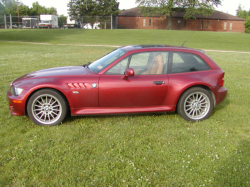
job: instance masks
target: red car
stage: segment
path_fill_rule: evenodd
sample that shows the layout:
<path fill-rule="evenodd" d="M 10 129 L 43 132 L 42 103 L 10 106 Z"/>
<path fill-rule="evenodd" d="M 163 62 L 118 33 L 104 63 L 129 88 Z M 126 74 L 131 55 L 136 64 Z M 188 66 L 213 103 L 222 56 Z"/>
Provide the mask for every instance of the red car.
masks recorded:
<path fill-rule="evenodd" d="M 172 112 L 177 111 L 180 116 L 189 121 L 196 121 L 203 120 L 209 117 L 214 107 L 219 103 L 223 101 L 227 93 L 227 89 L 223 87 L 224 81 L 224 71 L 211 59 L 202 51 L 183 47 L 155 45 L 133 45 L 119 48 L 90 64 L 81 66 L 77 66 L 61 67 L 37 71 L 23 76 L 13 81 L 7 95 L 11 114 L 16 115 L 28 115 L 33 122 L 39 125 L 56 125 L 62 122 L 68 113 L 74 116 L 81 115 L 131 113 L 158 112 Z"/>

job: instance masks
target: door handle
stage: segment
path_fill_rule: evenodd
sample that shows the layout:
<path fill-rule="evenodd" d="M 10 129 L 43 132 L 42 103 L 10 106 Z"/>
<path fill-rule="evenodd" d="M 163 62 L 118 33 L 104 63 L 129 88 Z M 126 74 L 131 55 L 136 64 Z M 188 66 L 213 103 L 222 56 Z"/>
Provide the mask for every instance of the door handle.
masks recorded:
<path fill-rule="evenodd" d="M 163 81 L 154 81 L 153 84 L 160 85 L 165 84 L 165 82 Z"/>

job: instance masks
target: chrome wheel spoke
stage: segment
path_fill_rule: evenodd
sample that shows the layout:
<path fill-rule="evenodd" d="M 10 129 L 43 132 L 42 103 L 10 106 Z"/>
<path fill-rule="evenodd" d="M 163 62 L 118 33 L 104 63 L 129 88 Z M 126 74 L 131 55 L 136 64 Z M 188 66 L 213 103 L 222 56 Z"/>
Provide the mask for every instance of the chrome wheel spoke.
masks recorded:
<path fill-rule="evenodd" d="M 50 115 L 53 120 L 54 118 L 55 117 L 51 114 L 48 114 Z"/>
<path fill-rule="evenodd" d="M 55 100 L 52 104 L 51 102 L 51 105 L 55 104 L 56 102 Z"/>
<path fill-rule="evenodd" d="M 47 103 L 51 104 L 52 98 L 49 99 L 51 100 Z"/>
<path fill-rule="evenodd" d="M 35 109 L 32 111 L 42 111 L 42 109 Z"/>
<path fill-rule="evenodd" d="M 62 114 L 62 106 L 60 102 L 55 96 L 48 94 L 43 94 L 34 99 L 34 100 L 32 104 L 32 113 L 34 118 L 38 121 L 46 125 L 49 125 L 53 123 L 59 119 Z"/>
<path fill-rule="evenodd" d="M 44 112 L 42 111 L 41 111 L 35 115 L 37 116 L 42 113 Z"/>
<path fill-rule="evenodd" d="M 55 117 L 56 115 L 58 114 L 52 111 L 52 115 L 53 113 Z"/>
<path fill-rule="evenodd" d="M 50 115 L 48 114 L 47 114 L 49 122 L 50 120 Z"/>
<path fill-rule="evenodd" d="M 42 118 L 45 114 L 43 112 L 42 115 L 38 118 L 41 119 L 42 119 Z"/>
<path fill-rule="evenodd" d="M 37 102 L 41 105 L 43 105 L 38 99 Z"/>
<path fill-rule="evenodd" d="M 184 104 L 184 110 L 186 114 L 190 119 L 197 120 L 201 119 L 205 116 L 206 116 L 209 111 L 210 107 L 210 102 L 209 98 L 205 93 L 201 92 L 193 92 L 195 93 L 191 93 L 188 97 L 186 97 Z"/>

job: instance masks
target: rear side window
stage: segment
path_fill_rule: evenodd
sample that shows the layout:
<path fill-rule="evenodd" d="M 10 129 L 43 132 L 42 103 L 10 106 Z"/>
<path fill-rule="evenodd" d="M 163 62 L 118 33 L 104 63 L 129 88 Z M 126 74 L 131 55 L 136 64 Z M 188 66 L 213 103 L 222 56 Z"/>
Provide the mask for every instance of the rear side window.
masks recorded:
<path fill-rule="evenodd" d="M 173 73 L 180 73 L 185 72 L 200 71 L 209 70 L 211 69 L 203 59 L 202 59 L 198 56 L 194 54 L 189 53 L 177 52 L 173 52 L 172 64 L 171 65 L 170 72 Z"/>

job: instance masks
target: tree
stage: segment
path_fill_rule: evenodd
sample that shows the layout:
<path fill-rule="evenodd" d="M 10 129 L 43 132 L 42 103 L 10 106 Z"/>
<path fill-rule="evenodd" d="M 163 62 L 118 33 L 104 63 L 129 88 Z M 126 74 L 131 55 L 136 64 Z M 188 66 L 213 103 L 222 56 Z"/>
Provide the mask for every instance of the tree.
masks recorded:
<path fill-rule="evenodd" d="M 71 0 L 68 4 L 69 10 L 68 14 L 69 13 L 70 18 L 74 19 L 80 22 L 82 22 L 91 23 L 93 27 L 94 22 L 96 22 L 96 18 L 87 18 L 87 20 L 83 20 L 82 17 L 85 16 L 100 16 L 99 19 L 99 21 L 101 21 L 105 22 L 105 20 L 104 16 L 108 16 L 115 15 L 119 14 L 120 10 L 119 9 L 119 2 L 116 1 L 118 0 L 78 0 L 75 2 L 71 2 Z"/>
<path fill-rule="evenodd" d="M 116 0 L 99 0 L 97 5 L 97 10 L 98 16 L 103 16 L 118 15 L 120 13 L 119 8 L 119 2 L 116 2 Z"/>
<path fill-rule="evenodd" d="M 29 7 L 23 4 L 20 4 L 18 7 L 19 11 L 19 15 L 22 16 L 29 16 L 30 15 L 30 11 Z"/>
<path fill-rule="evenodd" d="M 62 28 L 65 23 L 66 25 L 67 20 L 67 16 L 61 15 L 58 17 L 58 23 L 59 29 L 61 26 Z"/>
<path fill-rule="evenodd" d="M 240 5 L 242 4 L 239 4 L 237 11 L 236 9 L 236 14 L 237 16 L 242 18 L 247 19 L 248 16 L 250 16 L 250 10 L 249 12 L 245 10 L 242 9 L 245 8 Z"/>
<path fill-rule="evenodd" d="M 1 13 L 6 14 L 10 14 L 14 16 L 18 15 L 17 14 L 17 2 L 14 0 L 2 0 L 0 4 L 2 5 L 1 12 Z"/>
<path fill-rule="evenodd" d="M 116 1 L 118 0 L 78 0 L 75 2 L 69 2 L 68 6 L 70 7 L 68 12 L 71 18 L 78 19 L 82 16 L 110 16 L 111 14 L 115 15 L 119 14 L 119 2 Z"/>
<path fill-rule="evenodd" d="M 245 23 L 245 31 L 246 33 L 250 33 L 250 17 L 248 17 Z"/>
<path fill-rule="evenodd" d="M 47 14 L 56 15 L 57 15 L 57 9 L 53 7 L 49 7 L 48 9 L 47 7 Z"/>
<path fill-rule="evenodd" d="M 168 18 L 168 25 L 167 29 L 171 30 L 172 28 L 172 17 L 174 12 L 185 12 L 184 18 L 186 19 L 191 18 L 195 18 L 196 15 L 200 15 L 201 14 L 205 16 L 210 16 L 213 12 L 214 6 L 217 6 L 221 4 L 221 0 L 136 0 L 136 3 L 139 3 L 140 8 L 140 12 L 145 16 L 150 16 L 148 15 L 154 16 L 159 15 L 162 17 Z"/>
<path fill-rule="evenodd" d="M 32 7 L 30 9 L 30 15 L 32 16 L 36 16 L 42 14 L 48 14 L 57 15 L 56 7 L 55 9 L 54 7 L 46 8 L 45 6 L 41 6 L 38 2 L 34 2 L 33 4 L 32 2 Z"/>
<path fill-rule="evenodd" d="M 4 14 L 4 11 L 5 7 L 2 1 L 0 0 L 0 15 Z"/>
<path fill-rule="evenodd" d="M 250 9 L 249 11 L 243 10 L 245 8 L 241 6 L 241 3 L 238 7 L 237 11 L 236 9 L 237 15 L 237 16 L 242 18 L 246 19 L 245 26 L 245 31 L 246 33 L 250 33 Z"/>
<path fill-rule="evenodd" d="M 17 16 L 18 14 L 18 9 L 19 11 L 19 15 L 24 16 L 37 16 L 41 14 L 48 14 L 57 15 L 57 11 L 56 8 L 53 7 L 47 8 L 44 6 L 39 5 L 38 1 L 33 3 L 31 8 L 30 8 L 22 3 L 18 3 L 18 1 L 16 0 L 0 0 L 0 15 L 3 14 L 9 15 L 10 14 L 14 16 Z"/>

